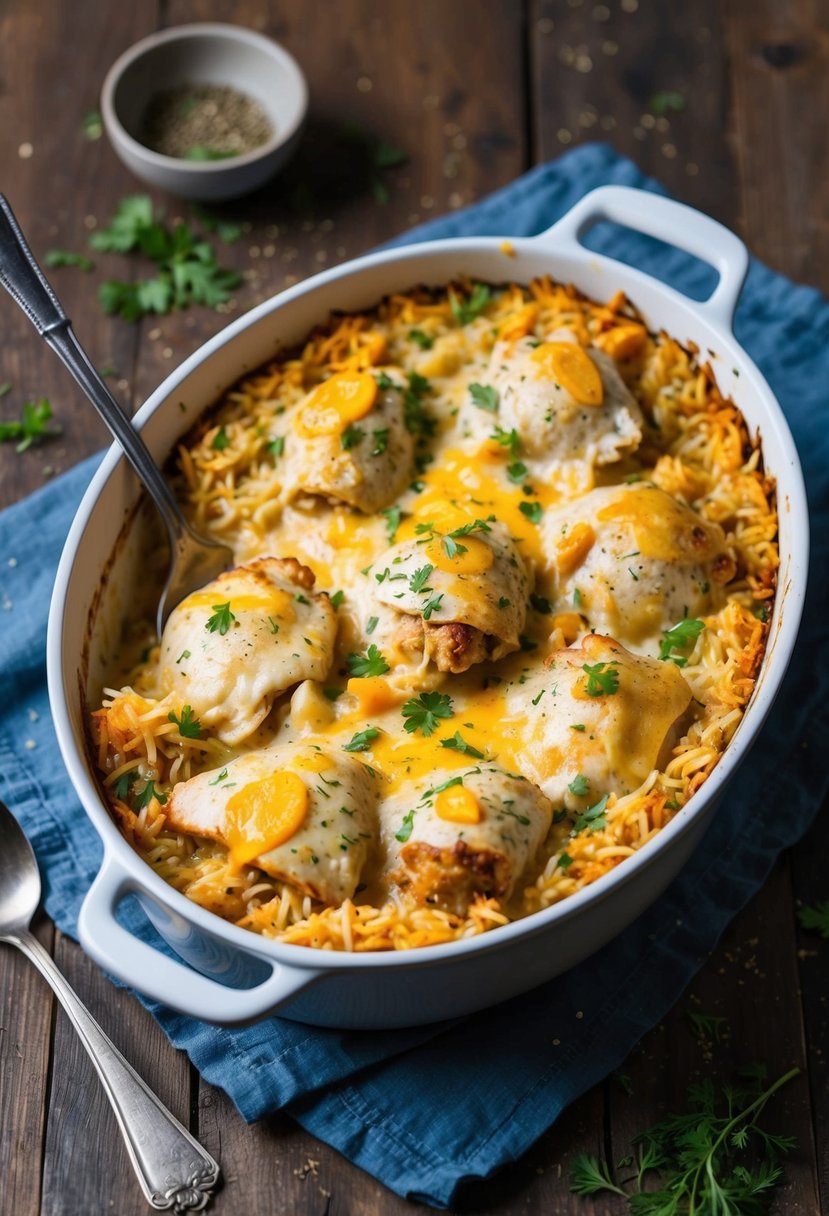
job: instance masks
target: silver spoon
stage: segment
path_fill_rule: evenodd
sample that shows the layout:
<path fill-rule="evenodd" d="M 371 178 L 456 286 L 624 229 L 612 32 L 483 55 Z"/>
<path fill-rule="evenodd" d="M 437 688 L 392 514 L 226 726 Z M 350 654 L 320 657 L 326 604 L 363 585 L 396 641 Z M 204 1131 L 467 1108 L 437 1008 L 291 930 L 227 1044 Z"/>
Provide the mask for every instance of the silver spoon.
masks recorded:
<path fill-rule="evenodd" d="M 0 802 L 0 940 L 17 947 L 38 967 L 53 989 L 86 1048 L 112 1106 L 144 1195 L 155 1210 L 171 1210 L 177 1214 L 204 1209 L 219 1178 L 219 1165 L 163 1105 L 99 1027 L 37 939 L 29 932 L 30 921 L 40 901 L 41 885 L 36 858 L 26 836 L 4 803 Z"/>
<path fill-rule="evenodd" d="M 5 288 L 71 373 L 117 441 L 161 514 L 170 541 L 171 557 L 170 571 L 158 605 L 157 626 L 159 637 L 170 611 L 190 592 L 204 585 L 233 563 L 233 551 L 226 546 L 201 536 L 190 527 L 169 487 L 140 436 L 106 386 L 79 342 L 53 290 L 31 252 L 7 200 L 0 193 L 0 284 Z"/>

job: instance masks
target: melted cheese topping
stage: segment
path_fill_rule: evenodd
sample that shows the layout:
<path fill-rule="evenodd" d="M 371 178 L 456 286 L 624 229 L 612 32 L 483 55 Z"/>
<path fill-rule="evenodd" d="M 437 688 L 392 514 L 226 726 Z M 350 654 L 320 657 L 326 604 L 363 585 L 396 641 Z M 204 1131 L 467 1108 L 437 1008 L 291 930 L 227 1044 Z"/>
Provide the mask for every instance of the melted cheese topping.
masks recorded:
<path fill-rule="evenodd" d="M 620 297 L 604 307 L 579 300 L 570 289 L 540 284 L 495 292 L 477 316 L 466 316 L 455 290 L 430 298 L 394 297 L 366 316 L 341 318 L 310 338 L 300 355 L 283 359 L 231 392 L 217 415 L 229 444 L 217 453 L 210 426 L 180 451 L 190 510 L 198 527 L 231 541 L 242 566 L 184 601 L 170 619 L 161 648 L 97 715 L 101 754 L 118 813 L 133 832 L 148 832 L 148 850 L 181 890 L 249 926 L 308 943 L 352 949 L 359 926 L 383 922 L 378 948 L 449 939 L 492 926 L 576 891 L 645 842 L 706 776 L 740 718 L 762 647 L 763 627 L 748 609 L 773 589 L 773 513 L 739 416 L 672 339 L 650 337 Z M 144 829 L 136 798 L 150 805 Z"/>

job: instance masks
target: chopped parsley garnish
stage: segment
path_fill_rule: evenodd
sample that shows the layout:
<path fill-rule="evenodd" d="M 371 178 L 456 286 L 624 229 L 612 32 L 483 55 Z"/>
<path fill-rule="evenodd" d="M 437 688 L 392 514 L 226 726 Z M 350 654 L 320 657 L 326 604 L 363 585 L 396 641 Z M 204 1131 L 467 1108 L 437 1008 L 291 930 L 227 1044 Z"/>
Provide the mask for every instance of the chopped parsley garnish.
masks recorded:
<path fill-rule="evenodd" d="M 344 690 L 333 686 L 327 686 L 323 688 L 323 695 L 329 700 L 333 702 L 337 700 L 342 695 Z"/>
<path fill-rule="evenodd" d="M 573 603 L 574 607 L 578 609 L 582 606 L 582 601 L 583 599 L 582 594 L 579 588 L 575 588 L 573 594 Z"/>
<path fill-rule="evenodd" d="M 386 391 L 397 387 L 392 379 L 384 372 L 380 372 L 375 375 L 375 379 L 379 389 L 382 391 Z"/>
<path fill-rule="evenodd" d="M 459 543 L 450 535 L 442 537 L 442 546 L 448 558 L 453 558 L 458 555 L 468 552 L 468 548 Z"/>
<path fill-rule="evenodd" d="M 336 608 L 340 606 L 345 601 L 345 594 L 343 590 L 338 590 L 333 593 L 329 597 L 331 605 Z"/>
<path fill-rule="evenodd" d="M 522 501 L 519 505 L 519 511 L 534 524 L 539 524 L 543 516 L 543 507 L 539 502 L 535 501 L 530 502 L 526 501 Z"/>
<path fill-rule="evenodd" d="M 116 780 L 113 786 L 114 796 L 121 801 L 125 801 L 129 795 L 130 788 L 136 777 L 136 772 L 132 770 L 124 773 Z"/>
<path fill-rule="evenodd" d="M 467 297 L 458 296 L 454 291 L 450 290 L 449 295 L 450 306 L 453 315 L 458 324 L 463 327 L 475 320 L 483 311 L 491 299 L 492 293 L 489 286 L 481 283 L 475 283 L 471 292 Z"/>
<path fill-rule="evenodd" d="M 537 643 L 526 635 L 522 634 L 519 637 L 520 646 L 522 651 L 529 652 L 538 649 L 538 643 Z"/>
<path fill-rule="evenodd" d="M 408 337 L 417 344 L 421 350 L 428 350 L 432 348 L 434 344 L 434 338 L 428 335 L 419 329 L 416 328 L 409 331 Z"/>
<path fill-rule="evenodd" d="M 797 910 L 797 918 L 804 929 L 816 931 L 824 938 L 829 938 L 829 900 L 805 906 Z"/>
<path fill-rule="evenodd" d="M 587 680 L 585 690 L 588 696 L 595 697 L 616 694 L 619 684 L 619 673 L 615 663 L 600 662 L 596 664 L 583 664 L 582 668 L 587 674 Z"/>
<path fill-rule="evenodd" d="M 573 864 L 573 858 L 565 852 L 561 854 L 556 865 L 566 872 L 569 867 Z"/>
<path fill-rule="evenodd" d="M 546 615 L 552 613 L 552 606 L 547 598 L 531 592 L 529 599 L 530 605 L 538 612 Z"/>
<path fill-rule="evenodd" d="M 410 699 L 402 706 L 402 714 L 405 719 L 404 728 L 409 734 L 419 730 L 425 737 L 430 737 L 438 727 L 440 719 L 449 719 L 453 713 L 452 699 L 448 694 L 437 692 L 424 692 L 419 697 Z"/>
<path fill-rule="evenodd" d="M 294 596 L 294 600 L 299 603 L 307 606 L 310 605 L 309 599 L 301 593 L 297 592 Z"/>
<path fill-rule="evenodd" d="M 469 392 L 473 402 L 477 407 L 491 413 L 496 413 L 498 409 L 499 399 L 499 393 L 497 389 L 491 386 L 482 385 L 477 383 L 472 383 L 469 387 Z"/>
<path fill-rule="evenodd" d="M 368 619 L 366 626 L 366 634 L 371 635 L 374 631 L 379 623 L 379 619 L 377 616 L 373 616 Z"/>
<path fill-rule="evenodd" d="M 576 835 L 585 830 L 595 831 L 607 825 L 607 821 L 604 813 L 610 796 L 606 794 L 595 804 L 579 815 L 575 820 L 572 831 L 572 835 Z"/>
<path fill-rule="evenodd" d="M 485 520 L 478 518 L 471 522 L 455 529 L 448 534 L 451 538 L 457 538 L 467 536 L 475 532 L 479 532 L 490 533 L 492 530 L 489 523 L 495 520 L 495 515 L 491 515 Z"/>
<path fill-rule="evenodd" d="M 585 732 L 586 728 L 585 724 L 580 723 L 576 724 L 571 724 L 569 729 L 580 732 Z"/>
<path fill-rule="evenodd" d="M 197 739 L 201 737 L 202 729 L 199 720 L 194 717 L 191 706 L 188 704 L 182 707 L 180 716 L 178 716 L 172 711 L 168 713 L 168 720 L 177 726 L 180 734 L 186 738 Z"/>
<path fill-rule="evenodd" d="M 76 267 L 88 273 L 95 269 L 95 263 L 87 255 L 61 249 L 52 249 L 46 252 L 44 260 L 47 266 L 51 268 Z"/>
<path fill-rule="evenodd" d="M 516 461 L 509 464 L 506 471 L 509 480 L 515 484 L 521 484 L 527 478 L 529 471 L 526 465 L 520 461 Z"/>
<path fill-rule="evenodd" d="M 485 754 L 463 739 L 459 731 L 457 731 L 451 738 L 447 738 L 440 741 L 440 746 L 444 748 L 451 749 L 481 760 L 486 759 Z"/>
<path fill-rule="evenodd" d="M 273 617 L 269 615 L 267 619 L 269 623 L 269 630 L 271 634 L 275 636 L 279 633 L 280 625 L 275 621 L 274 621 Z"/>
<path fill-rule="evenodd" d="M 424 620 L 428 621 L 433 613 L 440 608 L 443 597 L 443 593 L 432 596 L 422 609 L 422 615 Z"/>
<path fill-rule="evenodd" d="M 226 779 L 228 775 L 228 770 L 225 766 L 214 779 L 208 782 L 208 786 L 216 786 Z"/>
<path fill-rule="evenodd" d="M 413 370 L 407 374 L 408 387 L 404 392 L 404 423 L 407 429 L 413 434 L 423 436 L 431 436 L 435 429 L 435 421 L 425 410 L 421 398 L 432 389 L 428 380 Z"/>
<path fill-rule="evenodd" d="M 150 780 L 146 784 L 144 789 L 138 796 L 136 800 L 136 804 L 139 809 L 146 808 L 154 797 L 160 805 L 165 805 L 168 799 L 167 795 L 156 789 L 154 781 Z"/>
<path fill-rule="evenodd" d="M 365 655 L 357 653 L 349 653 L 346 659 L 346 664 L 351 675 L 357 677 L 381 676 L 390 670 L 389 665 L 375 644 L 370 644 Z"/>
<path fill-rule="evenodd" d="M 49 400 L 43 397 L 38 403 L 30 402 L 23 405 L 20 420 L 0 421 L 0 442 L 19 440 L 15 450 L 21 454 L 38 441 L 59 433 L 59 428 L 47 428 L 46 423 L 54 416 Z"/>
<path fill-rule="evenodd" d="M 378 456 L 386 452 L 388 445 L 389 436 L 390 432 L 388 428 L 381 428 L 372 431 L 373 446 L 371 450 L 371 456 Z"/>
<path fill-rule="evenodd" d="M 214 437 L 211 443 L 212 450 L 223 451 L 227 449 L 230 444 L 230 440 L 227 434 L 225 426 L 221 426 Z"/>
<path fill-rule="evenodd" d="M 669 630 L 665 632 L 660 645 L 659 660 L 670 661 L 681 667 L 687 665 L 688 655 L 705 626 L 703 621 L 694 619 L 685 619 Z"/>
<path fill-rule="evenodd" d="M 381 511 L 386 520 L 386 528 L 388 540 L 393 542 L 403 516 L 403 511 L 398 505 Z"/>
<path fill-rule="evenodd" d="M 343 750 L 350 752 L 362 752 L 368 750 L 373 740 L 377 738 L 380 732 L 378 728 L 374 727 L 369 727 L 359 732 L 355 733 L 349 743 L 343 745 Z"/>
<path fill-rule="evenodd" d="M 224 603 L 212 605 L 213 613 L 208 619 L 205 625 L 207 631 L 212 633 L 217 632 L 221 635 L 225 635 L 228 631 L 231 625 L 236 619 L 230 608 L 230 600 Z"/>
<path fill-rule="evenodd" d="M 343 450 L 348 451 L 359 445 L 365 437 L 365 432 L 360 428 L 350 424 L 341 434 L 341 446 Z"/>
<path fill-rule="evenodd" d="M 279 458 L 283 455 L 285 446 L 285 436 L 276 436 L 268 443 L 267 448 L 268 452 L 275 458 Z"/>
<path fill-rule="evenodd" d="M 395 833 L 395 837 L 399 842 L 404 843 L 408 841 L 411 835 L 413 828 L 413 820 L 415 812 L 415 808 L 411 808 L 404 817 L 400 829 Z"/>
<path fill-rule="evenodd" d="M 191 650 L 185 649 L 177 659 L 175 664 L 179 665 L 183 660 L 191 657 Z"/>
<path fill-rule="evenodd" d="M 500 596 L 498 603 L 498 608 L 503 610 L 511 606 L 511 602 L 508 597 Z"/>
<path fill-rule="evenodd" d="M 498 426 L 496 426 L 494 431 L 490 438 L 505 448 L 509 449 L 510 454 L 513 458 L 517 457 L 521 447 L 521 440 L 517 430 L 513 428 L 507 431 Z"/>
<path fill-rule="evenodd" d="M 589 787 L 589 781 L 587 777 L 582 774 L 578 774 L 568 786 L 570 793 L 577 797 L 582 797 L 588 794 Z"/>
<path fill-rule="evenodd" d="M 164 314 L 196 302 L 213 308 L 228 301 L 241 280 L 240 273 L 218 266 L 212 245 L 182 222 L 172 229 L 154 218 L 151 198 L 145 194 L 122 199 L 109 227 L 96 230 L 88 242 L 94 250 L 120 253 L 139 252 L 156 264 L 156 277 L 125 282 L 112 280 L 103 283 L 99 290 L 99 298 L 104 311 L 134 322 L 149 313 Z"/>
<path fill-rule="evenodd" d="M 409 580 L 409 589 L 415 593 L 424 592 L 430 590 L 427 586 L 428 580 L 433 572 L 433 566 L 427 563 L 425 566 L 418 569 L 412 574 Z"/>

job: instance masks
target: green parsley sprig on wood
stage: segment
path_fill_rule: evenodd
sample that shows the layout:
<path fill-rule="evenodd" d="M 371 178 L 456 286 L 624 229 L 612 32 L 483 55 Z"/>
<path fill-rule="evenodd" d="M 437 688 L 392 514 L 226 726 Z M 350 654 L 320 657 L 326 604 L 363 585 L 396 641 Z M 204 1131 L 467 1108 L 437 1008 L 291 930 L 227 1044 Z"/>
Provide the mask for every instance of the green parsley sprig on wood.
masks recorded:
<path fill-rule="evenodd" d="M 607 1191 L 627 1200 L 629 1211 L 637 1216 L 754 1216 L 766 1210 L 772 1189 L 784 1178 L 779 1158 L 796 1147 L 794 1137 L 772 1134 L 757 1122 L 773 1095 L 800 1072 L 795 1067 L 760 1092 L 756 1075 L 764 1070 L 751 1070 L 753 1077 L 722 1086 L 718 1094 L 710 1078 L 688 1088 L 686 1110 L 675 1112 L 634 1138 L 634 1151 L 619 1162 L 619 1169 L 631 1171 L 616 1181 L 608 1161 L 580 1152 L 573 1161 L 570 1180 L 573 1193 L 591 1197 Z"/>
<path fill-rule="evenodd" d="M 108 280 L 99 288 L 99 297 L 104 311 L 134 322 L 149 313 L 164 314 L 196 302 L 211 307 L 226 303 L 241 280 L 239 273 L 219 267 L 212 245 L 182 222 L 171 228 L 155 216 L 149 195 L 136 195 L 122 199 L 109 226 L 93 233 L 89 240 L 90 247 L 99 252 L 140 253 L 157 265 L 155 277 L 134 281 Z"/>

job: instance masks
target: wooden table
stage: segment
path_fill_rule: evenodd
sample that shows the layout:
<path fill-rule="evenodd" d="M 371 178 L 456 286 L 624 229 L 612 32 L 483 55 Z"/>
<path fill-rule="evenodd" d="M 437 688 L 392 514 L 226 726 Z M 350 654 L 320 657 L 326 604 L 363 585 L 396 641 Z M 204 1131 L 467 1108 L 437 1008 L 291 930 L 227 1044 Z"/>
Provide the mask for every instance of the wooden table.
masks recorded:
<path fill-rule="evenodd" d="M 825 171 L 825 122 L 829 100 L 829 8 L 825 0 L 691 0 L 682 6 L 648 0 L 342 0 L 326 5 L 297 0 L 158 0 L 103 6 L 88 0 L 4 0 L 0 13 L 0 179 L 38 256 L 54 246 L 83 250 L 89 231 L 108 220 L 120 198 L 141 188 L 117 162 L 105 138 L 88 140 L 82 127 L 109 65 L 129 44 L 157 28 L 195 20 L 228 20 L 265 31 L 292 50 L 308 74 L 312 101 L 308 138 L 292 170 L 229 212 L 246 223 L 241 242 L 221 249 L 221 259 L 245 272 L 238 309 L 417 223 L 480 198 L 539 162 L 587 140 L 604 139 L 664 182 L 674 194 L 729 224 L 771 267 L 825 289 L 829 283 L 829 176 Z M 568 1163 L 579 1148 L 621 1156 L 634 1133 L 682 1101 L 689 1080 L 760 1060 L 774 1077 L 796 1063 L 804 1074 L 779 1097 L 778 1120 L 800 1140 L 774 1211 L 787 1214 L 829 1212 L 826 967 L 829 945 L 797 928 L 796 906 L 829 896 L 824 864 L 829 828 L 819 820 L 802 844 L 778 864 L 763 890 L 737 919 L 676 1009 L 637 1046 L 623 1068 L 631 1094 L 611 1079 L 582 1097 L 520 1162 L 469 1195 L 464 1208 L 505 1216 L 620 1211 L 616 1203 L 587 1205 L 568 1191 Z M 86 1058 L 39 976 L 10 950 L 0 949 L 0 1212 L 7 1216 L 145 1213 L 116 1126 Z M 247 1128 L 224 1095 L 204 1083 L 132 997 L 113 988 L 76 946 L 43 920 L 39 935 L 101 1023 L 162 1098 L 222 1162 L 225 1182 L 215 1213 L 374 1216 L 428 1210 L 402 1201 L 281 1116 Z M 114 391 L 130 409 L 228 318 L 199 308 L 135 325 L 103 316 L 95 295 L 101 278 L 134 273 L 131 262 L 98 256 L 96 272 L 55 271 L 58 290 L 96 364 L 115 368 Z M 0 505 L 8 504 L 103 445 L 107 437 L 86 403 L 18 311 L 3 297 L 0 380 L 13 382 L 0 414 L 15 417 L 24 401 L 48 396 L 63 434 L 21 455 L 0 447 Z M 390 197 L 381 202 L 339 137 L 346 121 L 405 150 L 405 165 L 376 171 Z M 689 1028 L 688 1011 L 724 1018 L 719 1042 L 699 1042 Z M 159 198 L 170 214 L 188 214 L 183 204 Z"/>

